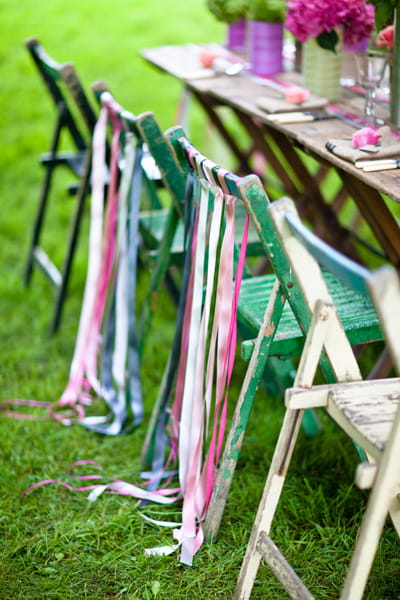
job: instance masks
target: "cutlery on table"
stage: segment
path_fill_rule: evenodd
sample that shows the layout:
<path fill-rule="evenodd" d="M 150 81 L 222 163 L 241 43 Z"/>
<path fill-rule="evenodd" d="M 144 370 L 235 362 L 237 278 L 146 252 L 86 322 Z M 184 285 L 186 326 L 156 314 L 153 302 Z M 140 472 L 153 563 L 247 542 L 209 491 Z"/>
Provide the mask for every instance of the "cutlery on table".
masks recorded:
<path fill-rule="evenodd" d="M 331 116 L 323 113 L 315 113 L 307 111 L 302 112 L 298 111 L 290 111 L 292 112 L 276 113 L 270 114 L 266 117 L 269 121 L 284 124 L 296 123 L 309 122 L 327 119 L 331 119 Z"/>
<path fill-rule="evenodd" d="M 400 158 L 382 158 L 384 159 L 366 160 L 360 160 L 355 162 L 355 167 L 362 169 L 366 172 L 380 171 L 387 170 L 391 170 L 400 168 Z"/>

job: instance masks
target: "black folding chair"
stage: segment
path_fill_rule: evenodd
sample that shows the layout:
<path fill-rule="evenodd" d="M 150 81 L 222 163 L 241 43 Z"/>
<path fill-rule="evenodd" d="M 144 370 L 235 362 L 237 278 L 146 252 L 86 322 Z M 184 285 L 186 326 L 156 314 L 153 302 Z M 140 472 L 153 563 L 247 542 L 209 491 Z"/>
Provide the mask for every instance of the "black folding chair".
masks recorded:
<path fill-rule="evenodd" d="M 56 300 L 50 328 L 51 333 L 55 332 L 59 326 L 80 225 L 85 198 L 88 192 L 90 179 L 88 175 L 84 177 L 90 170 L 90 140 L 97 118 L 74 68 L 71 63 L 59 64 L 50 57 L 36 38 L 29 38 L 25 44 L 56 107 L 56 117 L 49 151 L 40 156 L 40 162 L 45 170 L 41 188 L 38 207 L 34 222 L 31 241 L 25 271 L 25 284 L 30 283 L 35 265 L 39 266 L 56 288 Z M 76 196 L 75 209 L 71 224 L 69 238 L 62 266 L 59 269 L 40 244 L 46 212 L 48 205 L 54 173 L 57 167 L 65 167 L 75 175 L 75 181 L 68 188 L 68 193 Z M 73 149 L 69 151 L 63 151 L 65 132 L 69 138 L 69 145 L 72 141 Z"/>

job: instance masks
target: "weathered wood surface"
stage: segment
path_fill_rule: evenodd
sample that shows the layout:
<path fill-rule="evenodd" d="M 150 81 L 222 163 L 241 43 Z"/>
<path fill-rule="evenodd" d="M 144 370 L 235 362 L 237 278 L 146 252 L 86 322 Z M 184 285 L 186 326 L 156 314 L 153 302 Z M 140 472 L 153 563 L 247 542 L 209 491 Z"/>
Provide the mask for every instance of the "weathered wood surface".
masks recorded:
<path fill-rule="evenodd" d="M 378 459 L 380 454 L 373 450 L 383 451 L 387 442 L 393 423 L 400 399 L 400 382 L 399 378 L 378 381 L 365 381 L 363 386 L 346 385 L 341 388 L 332 390 L 328 398 L 328 411 L 348 434 L 358 443 L 362 444 L 374 458 Z"/>

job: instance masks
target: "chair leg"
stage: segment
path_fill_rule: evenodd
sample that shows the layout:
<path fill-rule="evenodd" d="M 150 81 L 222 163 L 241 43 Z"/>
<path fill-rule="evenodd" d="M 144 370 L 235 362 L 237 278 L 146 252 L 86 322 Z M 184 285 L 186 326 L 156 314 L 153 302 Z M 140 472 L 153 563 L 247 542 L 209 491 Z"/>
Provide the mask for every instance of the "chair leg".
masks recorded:
<path fill-rule="evenodd" d="M 393 367 L 393 362 L 389 351 L 387 347 L 385 347 L 382 352 L 377 361 L 368 375 L 367 379 L 376 379 L 388 377 L 390 372 Z"/>
<path fill-rule="evenodd" d="M 240 572 L 236 588 L 233 596 L 234 600 L 249 600 L 263 553 L 260 547 L 260 534 L 262 533 L 268 536 L 283 486 L 301 424 L 304 410 L 287 410 L 270 468 L 257 514 Z"/>
<path fill-rule="evenodd" d="M 276 547 L 271 551 L 273 544 L 269 537 L 270 529 L 282 490 L 301 425 L 304 409 L 294 409 L 287 408 L 268 474 L 263 493 L 240 572 L 234 595 L 234 600 L 248 600 L 250 595 L 262 556 L 294 600 L 312 600 L 312 596 Z M 316 306 L 298 367 L 294 387 L 302 387 L 307 388 L 312 385 L 322 351 L 332 319 L 333 307 L 329 304 L 319 301 Z"/>
<path fill-rule="evenodd" d="M 52 320 L 50 327 L 50 334 L 54 334 L 58 330 L 60 323 L 72 266 L 74 256 L 79 234 L 86 198 L 89 192 L 91 168 L 91 151 L 88 151 L 85 162 L 85 170 L 79 186 L 76 202 L 77 202 L 73 221 L 72 223 L 68 245 L 62 271 L 61 283 L 57 291 L 56 300 Z"/>
<path fill-rule="evenodd" d="M 24 276 L 25 285 L 28 285 L 32 276 L 35 259 L 35 250 L 38 246 L 48 201 L 53 172 L 55 165 L 54 160 L 56 159 L 56 155 L 61 133 L 63 127 L 65 114 L 65 107 L 61 107 L 56 119 L 56 123 L 51 143 L 49 154 L 49 163 L 45 165 L 46 171 L 44 180 L 42 185 L 38 209 L 34 225 L 29 253 Z"/>
<path fill-rule="evenodd" d="M 218 471 L 204 526 L 205 538 L 215 541 L 217 536 L 222 519 L 225 506 L 239 457 L 240 451 L 258 386 L 260 382 L 268 355 L 268 352 L 258 355 L 254 365 L 249 364 L 249 366 L 243 386 L 238 400 L 236 404 L 234 414 L 225 445 L 223 456 Z"/>
<path fill-rule="evenodd" d="M 343 589 L 340 600 L 361 600 L 372 565 L 387 515 L 390 514 L 397 530 L 399 533 L 400 515 L 400 502 L 398 496 L 400 484 L 400 471 L 398 459 L 400 448 L 400 415 L 399 410 L 392 427 L 392 433 L 387 443 L 368 502 L 355 549 Z"/>
<path fill-rule="evenodd" d="M 24 279 L 25 286 L 29 284 L 32 276 L 35 259 L 35 250 L 39 244 L 40 236 L 46 212 L 49 194 L 54 167 L 50 165 L 46 167 L 45 177 L 43 183 L 37 212 L 32 234 L 28 257 L 25 268 Z"/>

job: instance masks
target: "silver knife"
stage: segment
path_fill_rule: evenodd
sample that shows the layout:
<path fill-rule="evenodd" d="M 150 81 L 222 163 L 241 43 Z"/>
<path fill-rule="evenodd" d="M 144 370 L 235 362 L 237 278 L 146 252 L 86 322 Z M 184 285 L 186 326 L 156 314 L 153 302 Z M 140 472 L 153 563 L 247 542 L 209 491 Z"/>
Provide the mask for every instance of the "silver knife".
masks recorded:
<path fill-rule="evenodd" d="M 330 104 L 325 107 L 326 113 L 330 115 L 332 118 L 336 118 L 341 121 L 346 123 L 356 129 L 361 129 L 369 125 L 362 116 L 360 116 L 345 109 L 343 109 L 339 106 L 334 104 Z M 384 124 L 384 120 L 378 119 L 376 124 L 380 126 Z"/>

